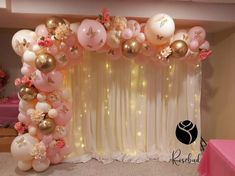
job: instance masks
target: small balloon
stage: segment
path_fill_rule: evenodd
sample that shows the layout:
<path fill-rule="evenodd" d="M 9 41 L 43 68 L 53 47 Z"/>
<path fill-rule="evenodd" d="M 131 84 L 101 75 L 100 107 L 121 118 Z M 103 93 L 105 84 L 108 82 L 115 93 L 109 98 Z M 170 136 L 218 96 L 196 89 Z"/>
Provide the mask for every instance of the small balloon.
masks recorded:
<path fill-rule="evenodd" d="M 38 55 L 35 61 L 36 68 L 44 73 L 46 73 L 50 72 L 55 69 L 56 65 L 56 61 L 54 57 L 51 55 L 47 53 L 42 53 Z"/>
<path fill-rule="evenodd" d="M 45 134 L 46 135 L 50 134 L 54 131 L 55 127 L 55 121 L 52 119 L 48 117 L 45 118 L 45 119 L 40 122 L 38 127 L 41 133 Z"/>
<path fill-rule="evenodd" d="M 140 33 L 141 29 L 141 27 L 139 23 L 135 20 L 128 20 L 127 23 L 127 28 L 129 28 L 131 30 L 134 37 L 138 35 Z"/>
<path fill-rule="evenodd" d="M 186 43 L 182 40 L 177 40 L 173 42 L 170 46 L 170 47 L 172 50 L 172 56 L 178 58 L 185 56 L 188 50 L 188 47 Z"/>
<path fill-rule="evenodd" d="M 50 160 L 47 158 L 43 160 L 38 159 L 34 159 L 32 163 L 32 166 L 35 171 L 40 172 L 44 171 L 48 168 L 50 164 Z"/>
<path fill-rule="evenodd" d="M 49 31 L 49 32 L 53 32 L 59 25 L 64 24 L 65 24 L 65 22 L 62 18 L 56 17 L 51 17 L 49 18 L 48 18 L 46 22 L 46 26 Z"/>
<path fill-rule="evenodd" d="M 127 40 L 132 38 L 133 34 L 132 30 L 128 28 L 127 28 L 123 30 L 121 34 L 123 39 Z"/>
<path fill-rule="evenodd" d="M 21 88 L 19 92 L 19 96 L 24 100 L 27 101 L 31 101 L 36 98 L 38 91 L 37 89 L 33 87 L 28 87 L 25 86 L 21 87 Z"/>
<path fill-rule="evenodd" d="M 120 48 L 121 44 L 121 39 L 120 41 L 121 35 L 121 31 L 112 30 L 108 32 L 107 37 L 107 45 L 112 48 Z"/>
<path fill-rule="evenodd" d="M 137 55 L 139 52 L 140 48 L 140 44 L 134 39 L 132 39 L 125 41 L 125 42 L 122 47 L 122 51 L 123 55 L 127 57 L 128 58 L 132 58 L 136 56 L 137 56 Z"/>
<path fill-rule="evenodd" d="M 17 165 L 20 170 L 25 171 L 30 170 L 32 167 L 32 161 L 18 161 Z"/>
<path fill-rule="evenodd" d="M 46 24 L 41 24 L 37 26 L 35 30 L 36 34 L 40 37 L 47 37 L 48 35 L 48 31 L 45 25 Z"/>

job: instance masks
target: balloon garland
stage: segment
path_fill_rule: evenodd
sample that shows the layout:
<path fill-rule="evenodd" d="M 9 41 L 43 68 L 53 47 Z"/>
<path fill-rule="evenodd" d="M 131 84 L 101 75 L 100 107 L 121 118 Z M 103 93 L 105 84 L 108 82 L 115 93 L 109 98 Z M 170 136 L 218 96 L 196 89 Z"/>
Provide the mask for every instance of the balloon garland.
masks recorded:
<path fill-rule="evenodd" d="M 51 17 L 43 24 L 38 25 L 34 31 L 28 30 L 20 30 L 12 37 L 12 46 L 17 55 L 22 57 L 22 65 L 21 72 L 24 76 L 15 80 L 15 85 L 20 87 L 19 96 L 20 99 L 18 121 L 15 125 L 15 127 L 19 134 L 12 143 L 11 148 L 12 155 L 18 160 L 18 168 L 25 171 L 32 168 L 38 172 L 46 170 L 50 164 L 56 164 L 63 160 L 70 152 L 70 148 L 67 142 L 66 135 L 66 127 L 71 117 L 71 112 L 70 103 L 66 91 L 62 89 L 63 75 L 61 70 L 66 69 L 76 64 L 79 64 L 84 50 L 103 52 L 109 55 L 111 59 L 119 59 L 122 55 L 129 59 L 134 59 L 139 55 L 155 62 L 162 62 L 167 63 L 172 59 L 196 59 L 203 60 L 207 58 L 211 53 L 209 42 L 205 40 L 206 34 L 205 30 L 199 26 L 194 27 L 188 30 L 179 30 L 175 32 L 175 25 L 173 19 L 169 16 L 165 14 L 157 14 L 152 17 L 145 23 L 140 24 L 135 20 L 128 20 L 124 17 L 117 16 L 111 18 L 107 9 L 103 9 L 97 20 L 84 19 L 81 23 L 74 23 L 70 24 L 67 20 L 57 17 Z"/>

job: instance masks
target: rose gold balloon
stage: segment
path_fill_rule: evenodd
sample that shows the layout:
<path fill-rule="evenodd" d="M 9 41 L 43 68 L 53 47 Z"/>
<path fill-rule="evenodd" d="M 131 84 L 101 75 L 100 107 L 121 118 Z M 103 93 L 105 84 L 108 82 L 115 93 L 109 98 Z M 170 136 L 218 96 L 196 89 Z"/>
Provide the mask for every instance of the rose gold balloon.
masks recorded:
<path fill-rule="evenodd" d="M 188 50 L 188 47 L 186 43 L 182 40 L 177 40 L 173 42 L 170 46 L 170 47 L 172 50 L 172 56 L 178 58 L 185 56 Z"/>
<path fill-rule="evenodd" d="M 44 135 L 50 134 L 54 131 L 55 127 L 55 123 L 54 120 L 48 117 L 45 118 L 45 119 L 40 122 L 38 127 L 41 132 L 41 133 L 46 134 Z"/>
<path fill-rule="evenodd" d="M 26 101 L 30 101 L 36 98 L 38 92 L 36 88 L 32 87 L 22 87 L 19 92 L 19 96 L 24 100 Z"/>
<path fill-rule="evenodd" d="M 131 58 L 137 56 L 137 53 L 138 55 L 140 48 L 140 44 L 136 41 L 138 40 L 133 39 L 129 39 L 131 40 L 128 40 L 123 44 L 122 49 L 123 55 L 127 57 L 127 58 Z"/>
<path fill-rule="evenodd" d="M 50 72 L 55 69 L 56 65 L 56 61 L 54 57 L 51 55 L 47 53 L 43 53 L 39 54 L 35 60 L 35 62 L 36 68 L 44 73 L 46 73 Z"/>

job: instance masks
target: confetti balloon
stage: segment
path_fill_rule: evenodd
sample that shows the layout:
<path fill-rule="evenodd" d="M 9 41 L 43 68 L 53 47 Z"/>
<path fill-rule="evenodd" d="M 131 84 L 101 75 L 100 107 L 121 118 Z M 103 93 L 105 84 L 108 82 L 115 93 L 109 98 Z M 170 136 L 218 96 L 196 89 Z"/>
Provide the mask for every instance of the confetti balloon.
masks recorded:
<path fill-rule="evenodd" d="M 83 20 L 81 24 L 78 28 L 77 36 L 79 41 L 82 46 L 88 50 L 97 50 L 101 48 L 105 43 L 107 38 L 106 31 L 102 24 L 95 20 Z"/>

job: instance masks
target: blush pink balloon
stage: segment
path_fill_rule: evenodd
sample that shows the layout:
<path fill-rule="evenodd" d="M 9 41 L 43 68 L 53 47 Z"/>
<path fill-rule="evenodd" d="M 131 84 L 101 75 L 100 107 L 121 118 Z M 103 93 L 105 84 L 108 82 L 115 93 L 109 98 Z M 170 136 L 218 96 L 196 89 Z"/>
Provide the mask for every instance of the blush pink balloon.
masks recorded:
<path fill-rule="evenodd" d="M 139 43 L 143 43 L 145 40 L 145 34 L 141 32 L 138 34 L 137 33 L 136 39 Z"/>
<path fill-rule="evenodd" d="M 48 35 L 48 31 L 45 25 L 43 24 L 41 24 L 37 26 L 35 30 L 35 33 L 40 37 L 47 37 Z"/>
<path fill-rule="evenodd" d="M 65 43 L 69 46 L 77 45 L 78 41 L 78 40 L 75 34 L 71 34 L 73 35 L 70 35 L 66 38 Z"/>
<path fill-rule="evenodd" d="M 117 60 L 121 58 L 122 54 L 122 52 L 120 48 L 116 48 L 118 49 L 111 49 L 107 51 L 107 54 L 111 60 Z"/>
<path fill-rule="evenodd" d="M 56 154 L 49 157 L 51 163 L 54 164 L 58 164 L 61 160 L 62 162 L 62 158 L 58 153 L 54 153 Z"/>
<path fill-rule="evenodd" d="M 191 28 L 188 33 L 189 41 L 196 40 L 198 41 L 199 45 L 200 46 L 205 40 L 206 34 L 205 29 L 200 26 L 196 26 L 192 28 Z"/>
<path fill-rule="evenodd" d="M 47 48 L 47 50 L 50 54 L 55 55 L 58 53 L 58 48 L 54 43 L 51 47 Z"/>
<path fill-rule="evenodd" d="M 139 32 L 140 34 L 141 28 L 141 27 L 139 23 L 135 20 L 128 20 L 127 25 L 128 29 L 129 27 L 130 29 L 133 33 L 133 35 L 134 37 L 138 35 Z"/>
<path fill-rule="evenodd" d="M 210 43 L 207 41 L 206 41 L 202 44 L 201 44 L 199 48 L 203 50 L 209 50 L 210 48 Z"/>
<path fill-rule="evenodd" d="M 47 74 L 45 74 L 38 70 L 37 70 L 33 73 L 32 80 L 32 81 L 35 87 L 40 90 L 46 92 L 50 92 L 60 88 L 60 87 L 62 84 L 63 78 L 62 74 L 58 71 L 54 71 L 50 72 Z"/>
<path fill-rule="evenodd" d="M 21 69 L 21 73 L 26 76 L 31 76 L 31 75 L 35 70 L 36 69 L 31 66 L 25 63 L 23 63 L 23 65 Z"/>
<path fill-rule="evenodd" d="M 89 20 L 85 19 L 87 20 L 83 20 L 80 26 L 79 26 L 77 34 L 78 40 L 81 45 L 88 50 L 97 50 L 99 49 L 105 44 L 107 36 L 106 31 L 102 24 L 95 20 Z"/>
<path fill-rule="evenodd" d="M 189 47 L 192 51 L 196 51 L 199 47 L 199 44 L 197 40 L 192 40 L 191 42 L 190 40 Z"/>
<path fill-rule="evenodd" d="M 66 145 L 61 149 L 60 150 L 60 156 L 63 157 L 71 153 L 71 151 L 72 151 L 70 146 Z"/>
<path fill-rule="evenodd" d="M 127 40 L 132 38 L 133 34 L 132 30 L 128 28 L 127 28 L 123 30 L 121 34 L 123 39 L 126 39 Z"/>
<path fill-rule="evenodd" d="M 58 115 L 55 119 L 55 121 L 57 125 L 62 125 L 62 126 L 67 124 L 71 118 L 72 116 L 71 110 L 69 106 L 67 104 L 63 103 L 58 107 L 55 109 L 58 111 Z"/>

